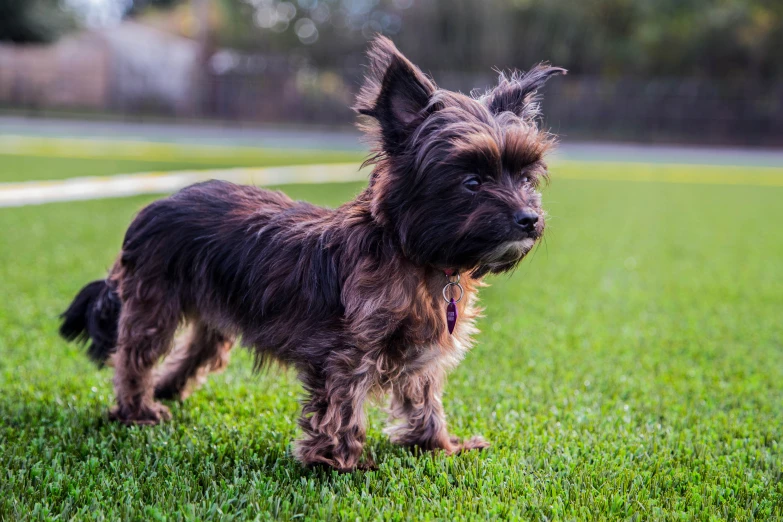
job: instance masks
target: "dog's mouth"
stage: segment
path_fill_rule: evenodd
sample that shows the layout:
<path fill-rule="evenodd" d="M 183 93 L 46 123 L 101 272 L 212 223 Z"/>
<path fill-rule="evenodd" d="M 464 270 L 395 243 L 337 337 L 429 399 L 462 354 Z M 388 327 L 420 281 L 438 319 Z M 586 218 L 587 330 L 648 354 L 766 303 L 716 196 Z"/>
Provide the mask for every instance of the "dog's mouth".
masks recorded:
<path fill-rule="evenodd" d="M 482 264 L 493 266 L 504 265 L 521 260 L 532 248 L 535 243 L 535 239 L 531 238 L 525 238 L 525 239 L 509 241 L 501 244 L 493 250 L 482 260 Z"/>

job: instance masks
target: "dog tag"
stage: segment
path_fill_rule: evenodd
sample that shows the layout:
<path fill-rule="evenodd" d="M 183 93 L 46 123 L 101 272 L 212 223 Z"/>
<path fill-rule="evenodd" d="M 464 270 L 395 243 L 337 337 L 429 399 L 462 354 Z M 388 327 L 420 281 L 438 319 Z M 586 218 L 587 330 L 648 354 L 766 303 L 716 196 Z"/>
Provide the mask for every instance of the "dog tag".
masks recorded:
<path fill-rule="evenodd" d="M 446 315 L 449 334 L 452 334 L 455 327 L 458 315 L 456 303 L 452 297 L 447 307 Z"/>

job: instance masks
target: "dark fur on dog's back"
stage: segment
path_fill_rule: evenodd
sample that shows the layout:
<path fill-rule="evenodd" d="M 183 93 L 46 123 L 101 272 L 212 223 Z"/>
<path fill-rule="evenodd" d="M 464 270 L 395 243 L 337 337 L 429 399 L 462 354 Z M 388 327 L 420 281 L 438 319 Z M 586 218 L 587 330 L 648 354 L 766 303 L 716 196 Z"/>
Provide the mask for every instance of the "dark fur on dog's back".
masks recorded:
<path fill-rule="evenodd" d="M 469 350 L 477 313 L 476 296 L 482 275 L 510 270 L 526 255 L 545 230 L 538 186 L 547 169 L 543 159 L 554 138 L 538 129 L 536 91 L 549 76 L 565 71 L 541 65 L 527 74 L 502 75 L 498 87 L 476 99 L 441 89 L 397 51 L 391 42 L 380 37 L 371 50 L 371 70 L 354 108 L 374 122 L 364 127 L 374 144 L 373 170 L 368 187 L 352 201 L 334 210 L 291 200 L 282 193 L 217 181 L 194 185 L 144 208 L 129 227 L 118 259 L 105 282 L 92 282 L 78 295 L 64 316 L 62 332 L 67 339 L 92 338 L 91 356 L 100 361 L 113 354 L 117 403 L 110 417 L 129 424 L 154 424 L 169 417 L 168 409 L 154 399 L 185 397 L 207 374 L 225 367 L 232 342 L 239 336 L 254 350 L 259 365 L 273 359 L 297 368 L 307 393 L 299 423 L 306 435 L 296 445 L 296 456 L 305 464 L 325 464 L 345 471 L 358 467 L 365 436 L 364 404 L 370 395 L 391 394 L 392 438 L 397 443 L 451 452 L 487 446 L 481 438 L 460 442 L 448 434 L 441 399 L 446 374 Z M 443 288 L 453 270 L 460 274 L 464 295 L 457 305 L 459 318 L 452 336 L 447 330 Z M 157 371 L 157 360 L 169 353 L 176 330 L 185 321 L 191 327 Z"/>
<path fill-rule="evenodd" d="M 134 280 L 156 280 L 184 316 L 197 315 L 217 325 L 232 325 L 225 329 L 240 331 L 246 345 L 258 347 L 258 356 L 271 355 L 284 362 L 318 358 L 333 348 L 334 341 L 314 345 L 306 340 L 333 328 L 332 323 L 346 314 L 340 293 L 358 260 L 367 255 L 387 258 L 395 252 L 394 245 L 381 229 L 370 225 L 370 214 L 355 202 L 337 211 L 290 200 L 285 194 L 219 181 L 211 181 L 189 187 L 169 198 L 153 203 L 142 211 L 129 228 L 124 241 L 121 262 L 124 271 L 132 271 Z"/>

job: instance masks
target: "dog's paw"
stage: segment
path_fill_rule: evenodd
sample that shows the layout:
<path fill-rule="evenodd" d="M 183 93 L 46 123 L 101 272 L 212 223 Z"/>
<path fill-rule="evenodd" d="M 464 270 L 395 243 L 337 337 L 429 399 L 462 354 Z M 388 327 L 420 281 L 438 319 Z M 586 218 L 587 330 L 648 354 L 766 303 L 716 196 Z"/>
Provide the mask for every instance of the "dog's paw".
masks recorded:
<path fill-rule="evenodd" d="M 369 457 L 362 462 L 358 464 L 356 469 L 362 471 L 376 471 L 379 469 L 374 460 Z"/>
<path fill-rule="evenodd" d="M 157 416 L 160 421 L 169 421 L 173 418 L 169 408 L 161 403 L 156 402 L 152 403 L 151 407 L 155 412 Z"/>
<path fill-rule="evenodd" d="M 109 411 L 109 420 L 119 422 L 128 426 L 135 425 L 156 425 L 161 422 L 171 420 L 172 416 L 169 409 L 165 405 L 155 402 L 154 403 L 142 405 L 140 408 L 132 409 L 118 405 L 113 407 Z"/>
<path fill-rule="evenodd" d="M 481 450 L 491 447 L 490 443 L 480 436 L 474 436 L 463 441 L 456 437 L 451 437 L 450 441 L 454 449 L 448 453 L 452 454 L 458 454 L 465 451 L 476 450 Z"/>
<path fill-rule="evenodd" d="M 353 467 L 340 467 L 333 463 L 317 462 L 312 462 L 304 465 L 306 469 L 328 474 L 333 471 L 335 471 L 339 474 L 349 474 L 361 469 L 361 463 Z"/>

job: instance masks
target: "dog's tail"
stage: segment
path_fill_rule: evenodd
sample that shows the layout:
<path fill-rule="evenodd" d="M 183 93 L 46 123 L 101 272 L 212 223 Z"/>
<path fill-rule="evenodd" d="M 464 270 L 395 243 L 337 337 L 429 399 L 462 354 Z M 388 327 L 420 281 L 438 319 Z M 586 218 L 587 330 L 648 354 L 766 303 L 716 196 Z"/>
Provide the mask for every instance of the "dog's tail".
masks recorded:
<path fill-rule="evenodd" d="M 87 352 L 88 356 L 101 367 L 116 350 L 118 324 L 121 308 L 121 303 L 115 287 L 106 280 L 97 280 L 86 285 L 76 296 L 68 308 L 61 316 L 62 322 L 59 332 L 64 339 L 81 343 L 91 342 Z"/>

